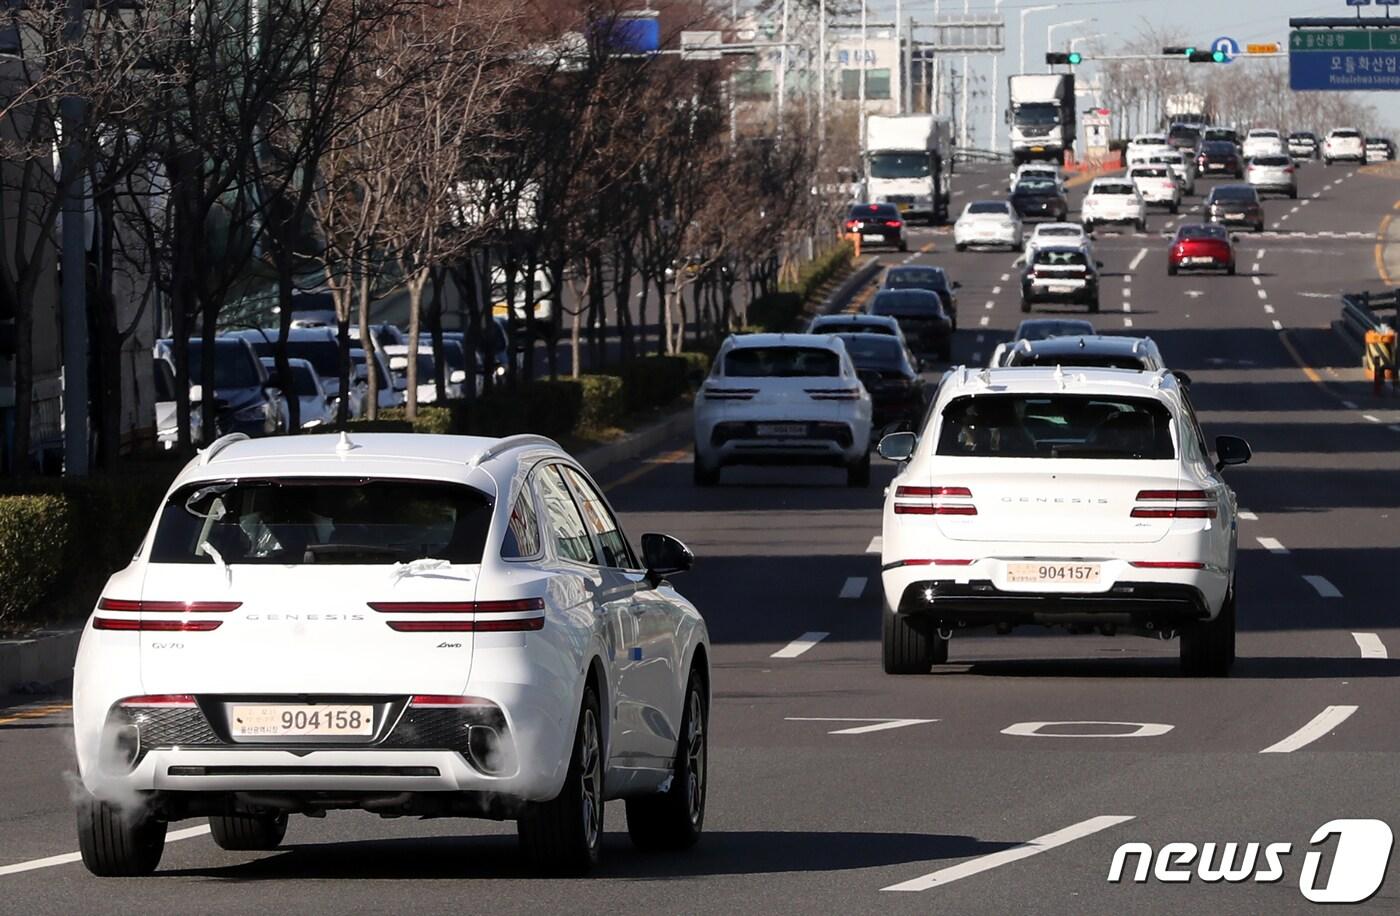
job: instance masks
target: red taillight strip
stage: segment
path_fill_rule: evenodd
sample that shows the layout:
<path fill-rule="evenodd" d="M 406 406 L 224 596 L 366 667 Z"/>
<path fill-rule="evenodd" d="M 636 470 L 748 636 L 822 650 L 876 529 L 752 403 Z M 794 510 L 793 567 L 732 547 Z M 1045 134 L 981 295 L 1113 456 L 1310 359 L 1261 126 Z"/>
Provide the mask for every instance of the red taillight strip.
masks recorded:
<path fill-rule="evenodd" d="M 477 706 L 493 706 L 496 704 L 481 698 L 468 696 L 446 695 L 413 695 L 410 699 L 410 706 L 454 707 Z"/>
<path fill-rule="evenodd" d="M 899 486 L 896 490 L 896 498 L 927 498 L 940 496 L 961 497 L 973 497 L 969 488 L 957 486 L 927 487 L 919 487 Z"/>
<path fill-rule="evenodd" d="M 527 618 L 511 619 L 456 621 L 385 621 L 391 629 L 400 632 L 508 632 L 537 631 L 543 628 L 545 618 L 541 616 Z"/>
<path fill-rule="evenodd" d="M 1199 501 L 1213 499 L 1213 495 L 1207 491 L 1197 490 L 1141 490 L 1135 498 L 1140 501 L 1165 500 L 1188 500 Z"/>
<path fill-rule="evenodd" d="M 105 597 L 100 598 L 97 606 L 99 610 L 130 612 L 165 613 L 209 612 L 214 613 L 227 613 L 241 607 L 242 602 L 232 601 L 149 601 L 111 598 Z"/>
<path fill-rule="evenodd" d="M 974 516 L 978 514 L 976 507 L 969 505 L 909 505 L 896 503 L 894 507 L 894 514 Z"/>
<path fill-rule="evenodd" d="M 194 695 L 182 695 L 166 694 L 164 695 L 145 695 L 129 697 L 120 700 L 117 705 L 125 707 L 139 706 L 144 707 L 187 707 L 197 705 Z"/>
<path fill-rule="evenodd" d="M 368 602 L 368 606 L 380 613 L 497 613 L 542 610 L 546 607 L 543 598 L 536 598 L 497 600 L 474 602 L 433 602 L 419 601 L 397 602 Z"/>
<path fill-rule="evenodd" d="M 927 566 L 931 565 L 942 566 L 968 566 L 974 563 L 974 559 L 907 559 L 885 564 L 881 569 L 886 570 L 909 566 Z"/>
<path fill-rule="evenodd" d="M 1204 569 L 1206 564 L 1198 562 L 1174 561 L 1133 561 L 1129 564 L 1135 568 L 1158 569 Z"/>
<path fill-rule="evenodd" d="M 223 622 L 218 620 L 142 620 L 126 618 L 110 618 L 94 617 L 93 628 L 99 630 L 128 631 L 195 632 L 207 632 L 218 628 Z"/>
<path fill-rule="evenodd" d="M 1173 509 L 1159 508 L 1136 508 L 1131 511 L 1131 518 L 1151 518 L 1155 519 L 1168 518 L 1201 519 L 1212 519 L 1217 517 L 1217 509 L 1213 508 L 1179 508 Z"/>

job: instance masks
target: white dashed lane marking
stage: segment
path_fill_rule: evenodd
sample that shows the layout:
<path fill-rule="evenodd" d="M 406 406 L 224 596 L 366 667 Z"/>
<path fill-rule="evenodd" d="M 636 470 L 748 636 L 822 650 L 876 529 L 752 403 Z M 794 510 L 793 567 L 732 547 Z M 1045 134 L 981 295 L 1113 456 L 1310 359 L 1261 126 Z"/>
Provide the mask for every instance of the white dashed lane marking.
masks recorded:
<path fill-rule="evenodd" d="M 812 631 L 802 635 L 771 655 L 772 658 L 795 658 L 803 654 L 812 648 L 825 638 L 830 635 L 828 632 Z"/>
<path fill-rule="evenodd" d="M 1353 632 L 1352 636 L 1358 647 L 1362 658 L 1379 659 L 1388 659 L 1387 649 L 1377 634 L 1373 633 Z"/>
<path fill-rule="evenodd" d="M 833 730 L 827 733 L 833 735 L 859 735 L 925 724 L 931 724 L 941 721 L 936 719 L 894 719 L 835 717 L 785 717 L 785 721 L 800 722 L 826 722 L 830 723 L 849 722 L 865 722 L 870 724 Z"/>
<path fill-rule="evenodd" d="M 1272 326 L 1275 331 L 1283 331 L 1283 326 L 1281 322 L 1275 319 L 1271 322 Z"/>
<path fill-rule="evenodd" d="M 1302 577 L 1317 593 L 1321 598 L 1339 598 L 1343 597 L 1341 592 L 1328 580 L 1322 576 L 1314 575 L 1303 575 Z"/>
<path fill-rule="evenodd" d="M 864 591 L 868 580 L 866 577 L 848 577 L 845 582 L 840 592 L 838 597 L 842 599 L 856 599 L 860 598 Z"/>
<path fill-rule="evenodd" d="M 1238 510 L 1238 517 L 1240 520 L 1251 521 L 1257 521 L 1258 519 L 1257 515 L 1253 512 L 1248 510 Z"/>
<path fill-rule="evenodd" d="M 74 863 L 81 861 L 81 853 L 73 852 L 13 864 L 0 867 L 0 877 L 8 875 L 50 867 Z M 206 825 L 167 832 L 164 840 L 167 843 L 205 835 L 210 832 L 210 827 Z"/>
<path fill-rule="evenodd" d="M 1345 408 L 1349 409 L 1354 410 L 1358 408 L 1357 404 L 1351 401 L 1345 401 L 1345 399 L 1342 403 Z"/>
<path fill-rule="evenodd" d="M 1256 540 L 1263 548 L 1272 553 L 1280 555 L 1286 555 L 1290 552 L 1281 542 L 1276 539 L 1268 537 L 1256 537 Z"/>
<path fill-rule="evenodd" d="M 1138 253 L 1129 264 L 1129 271 L 1135 271 L 1145 258 L 1149 250 L 1145 247 L 1140 249 Z"/>
<path fill-rule="evenodd" d="M 1325 736 L 1339 726 L 1357 711 L 1358 707 L 1353 705 L 1329 706 L 1296 732 L 1281 741 L 1262 750 L 1261 753 L 1292 753 Z"/>
<path fill-rule="evenodd" d="M 865 552 L 868 554 L 880 554 L 882 551 L 882 536 L 874 536 L 867 547 Z"/>
<path fill-rule="evenodd" d="M 1263 307 L 1266 314 L 1275 314 L 1275 308 L 1271 305 L 1266 303 Z"/>
<path fill-rule="evenodd" d="M 925 891 L 1051 850 L 1131 820 L 1133 816 L 1117 815 L 1095 817 L 1033 839 L 1024 844 L 976 858 L 931 872 L 923 876 L 882 888 L 883 891 L 909 892 Z"/>
<path fill-rule="evenodd" d="M 984 327 L 989 325 L 990 321 L 990 317 L 985 315 L 980 319 L 979 325 Z"/>
<path fill-rule="evenodd" d="M 1264 299 L 1267 298 L 1267 291 L 1261 290 L 1257 290 L 1257 294 L 1260 299 Z"/>
<path fill-rule="evenodd" d="M 1370 414 L 1362 414 L 1363 418 L 1370 422 L 1376 423 L 1380 423 L 1382 421 L 1377 417 Z"/>

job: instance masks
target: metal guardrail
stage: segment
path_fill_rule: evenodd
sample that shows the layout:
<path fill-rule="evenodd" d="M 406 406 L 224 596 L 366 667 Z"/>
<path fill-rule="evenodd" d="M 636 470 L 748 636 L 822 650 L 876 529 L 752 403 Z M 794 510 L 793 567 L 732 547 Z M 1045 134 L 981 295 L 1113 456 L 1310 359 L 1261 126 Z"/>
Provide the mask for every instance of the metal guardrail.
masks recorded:
<path fill-rule="evenodd" d="M 1007 152 L 966 148 L 957 148 L 954 152 L 954 158 L 956 162 L 1011 162 L 1011 156 Z"/>
<path fill-rule="evenodd" d="M 1379 331 L 1384 322 L 1378 312 L 1390 311 L 1396 313 L 1388 323 L 1393 327 L 1400 323 L 1400 290 L 1394 290 L 1382 293 L 1365 292 L 1342 295 L 1342 302 L 1340 327 L 1358 346 L 1363 345 L 1368 331 Z"/>

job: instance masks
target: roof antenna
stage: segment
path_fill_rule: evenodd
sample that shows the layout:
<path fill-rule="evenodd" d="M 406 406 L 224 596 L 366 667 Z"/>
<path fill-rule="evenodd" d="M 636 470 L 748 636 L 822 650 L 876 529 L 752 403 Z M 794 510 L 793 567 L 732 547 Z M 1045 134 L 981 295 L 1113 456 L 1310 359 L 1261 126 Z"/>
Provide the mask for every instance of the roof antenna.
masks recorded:
<path fill-rule="evenodd" d="M 346 454 L 360 446 L 352 441 L 349 436 L 347 431 L 341 431 L 335 450 L 337 454 Z"/>

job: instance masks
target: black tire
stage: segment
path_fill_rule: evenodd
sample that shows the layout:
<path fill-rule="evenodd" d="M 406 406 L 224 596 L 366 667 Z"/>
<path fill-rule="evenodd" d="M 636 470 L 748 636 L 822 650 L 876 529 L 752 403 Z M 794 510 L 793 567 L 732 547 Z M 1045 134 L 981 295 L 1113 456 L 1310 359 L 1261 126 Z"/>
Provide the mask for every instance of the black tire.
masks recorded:
<path fill-rule="evenodd" d="M 1082 224 L 1086 234 L 1090 234 L 1094 231 L 1095 225 L 1092 220 L 1085 220 Z"/>
<path fill-rule="evenodd" d="M 1257 232 L 1263 232 L 1265 228 L 1265 223 L 1261 221 L 1255 225 L 1254 230 Z"/>
<path fill-rule="evenodd" d="M 1227 677 L 1234 662 L 1236 650 L 1236 625 L 1235 598 L 1232 590 L 1215 620 L 1198 622 L 1187 627 L 1181 634 L 1180 658 L 1183 674 L 1193 677 Z"/>
<path fill-rule="evenodd" d="M 1325 167 L 1329 167 L 1333 164 L 1333 160 L 1330 158 L 1324 158 L 1323 161 Z"/>
<path fill-rule="evenodd" d="M 1173 215 L 1179 214 L 1179 204 L 1173 202 L 1169 207 L 1169 212 Z"/>
<path fill-rule="evenodd" d="M 959 243 L 955 243 L 955 251 L 960 252 L 965 252 L 967 247 L 965 244 Z"/>
<path fill-rule="evenodd" d="M 1030 313 L 1032 309 L 1032 304 L 1030 300 L 1023 296 L 1020 305 L 1020 309 L 1022 313 Z"/>
<path fill-rule="evenodd" d="M 1298 193 L 1296 189 L 1291 190 L 1289 194 L 1289 198 L 1294 200 L 1298 199 Z"/>
<path fill-rule="evenodd" d="M 288 823 L 288 816 L 284 814 L 273 816 L 235 815 L 209 817 L 212 838 L 221 849 L 233 851 L 270 850 L 278 848 L 284 838 Z"/>
<path fill-rule="evenodd" d="M 1100 310 L 1100 302 L 1097 294 L 1088 304 L 1088 309 L 1090 313 L 1098 313 Z"/>
<path fill-rule="evenodd" d="M 1135 227 L 1137 231 L 1141 233 L 1146 231 L 1147 228 L 1146 219 L 1136 221 Z"/>
<path fill-rule="evenodd" d="M 871 477 L 871 459 L 870 452 L 866 451 L 858 461 L 851 465 L 847 465 L 847 486 L 853 488 L 864 488 L 869 486 Z"/>
<path fill-rule="evenodd" d="M 671 785 L 665 793 L 626 800 L 628 833 L 635 847 L 649 851 L 680 850 L 693 846 L 702 834 L 705 811 L 708 764 L 708 710 L 706 690 L 701 672 L 693 668 L 689 678 Z"/>
<path fill-rule="evenodd" d="M 1169 262 L 1167 266 L 1167 272 L 1169 276 L 1176 276 L 1178 273 L 1178 269 L 1176 265 L 1170 262 Z"/>
<path fill-rule="evenodd" d="M 949 362 L 951 361 L 951 345 L 943 347 L 939 352 L 938 356 L 942 361 Z"/>
<path fill-rule="evenodd" d="M 897 614 L 884 610 L 882 617 L 882 659 L 884 673 L 894 675 L 927 674 L 934 664 L 946 663 L 948 652 L 948 642 L 939 635 L 929 622 L 906 615 Z"/>
<path fill-rule="evenodd" d="M 721 477 L 721 468 L 717 466 L 711 467 L 703 463 L 697 451 L 693 459 L 693 483 L 699 487 L 711 487 L 719 484 Z"/>
<path fill-rule="evenodd" d="M 136 877 L 153 874 L 161 859 L 167 831 L 167 822 L 158 820 L 143 810 L 124 809 L 88 796 L 79 801 L 77 807 L 77 831 L 82 861 L 91 874 L 102 877 Z"/>
<path fill-rule="evenodd" d="M 1237 272 L 1236 265 L 1232 262 L 1227 268 L 1227 274 L 1230 276 L 1235 276 Z"/>
<path fill-rule="evenodd" d="M 908 252 L 908 247 L 907 242 L 901 240 L 898 246 L 898 250 L 901 252 Z"/>
<path fill-rule="evenodd" d="M 590 683 L 584 690 L 568 771 L 559 794 L 551 801 L 530 803 L 522 813 L 517 826 L 521 849 L 533 869 L 542 873 L 578 876 L 586 873 L 598 862 L 603 830 L 603 771 L 605 750 L 602 741 L 600 706 L 595 688 Z"/>

